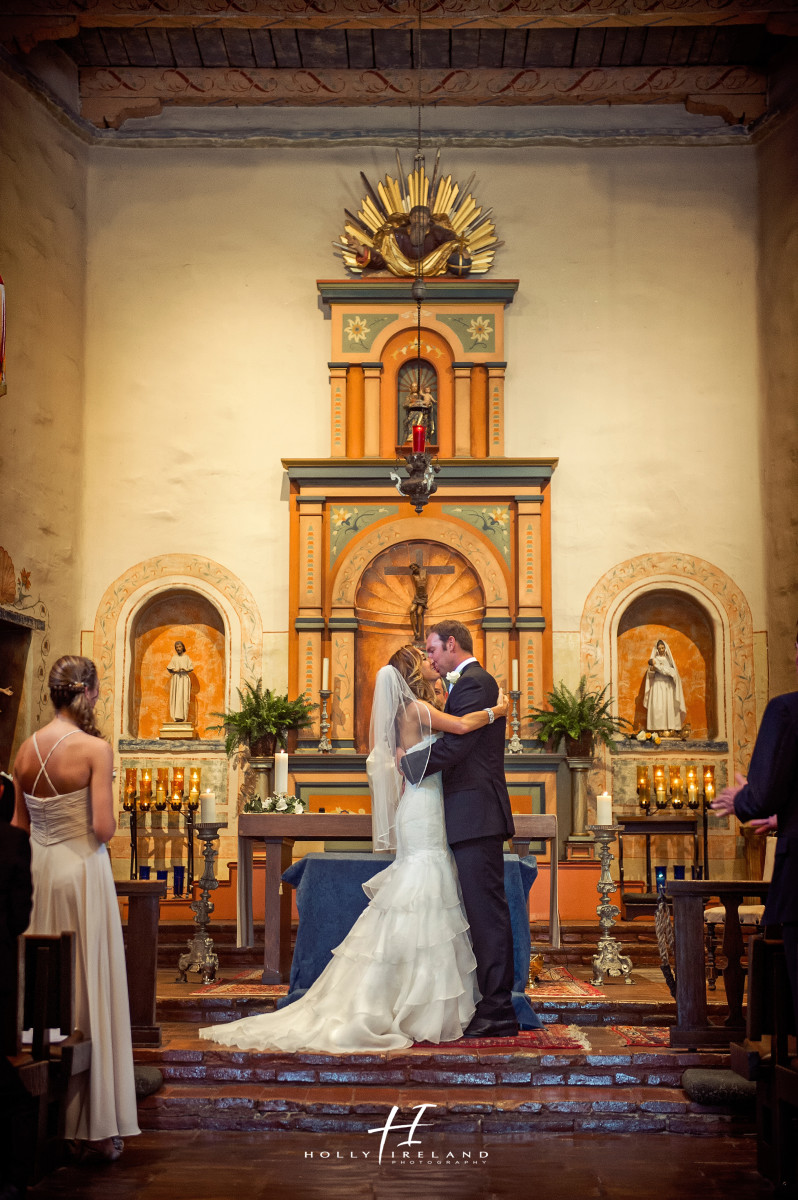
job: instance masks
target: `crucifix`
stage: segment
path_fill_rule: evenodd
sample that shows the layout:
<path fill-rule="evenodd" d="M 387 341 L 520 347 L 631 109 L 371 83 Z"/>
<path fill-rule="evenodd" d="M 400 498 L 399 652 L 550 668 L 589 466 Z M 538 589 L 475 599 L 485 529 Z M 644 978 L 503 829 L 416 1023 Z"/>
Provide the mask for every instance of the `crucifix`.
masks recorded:
<path fill-rule="evenodd" d="M 455 574 L 455 569 L 452 565 L 440 566 L 433 566 L 423 563 L 423 549 L 417 549 L 414 561 L 407 566 L 399 567 L 393 566 L 384 568 L 385 575 L 410 575 L 413 581 L 414 595 L 410 605 L 409 616 L 415 642 L 419 645 L 423 645 L 425 640 L 424 629 L 424 620 L 429 598 L 428 589 L 428 575 Z"/>

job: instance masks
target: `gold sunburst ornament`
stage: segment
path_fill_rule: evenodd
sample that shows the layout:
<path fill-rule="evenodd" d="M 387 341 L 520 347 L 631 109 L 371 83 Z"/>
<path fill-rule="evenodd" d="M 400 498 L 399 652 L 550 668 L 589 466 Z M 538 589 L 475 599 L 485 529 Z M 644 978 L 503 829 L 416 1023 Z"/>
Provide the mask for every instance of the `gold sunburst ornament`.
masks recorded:
<path fill-rule="evenodd" d="M 405 174 L 397 151 L 397 179 L 387 175 L 374 189 L 361 171 L 361 179 L 366 188 L 366 194 L 356 215 L 345 209 L 346 221 L 341 239 L 334 243 L 349 271 L 359 276 L 367 272 L 386 272 L 398 277 L 465 276 L 486 274 L 492 266 L 496 249 L 502 244 L 497 239 L 490 209 L 483 211 L 469 191 L 473 176 L 463 188 L 450 176 L 439 177 L 439 151 L 431 179 L 427 176 L 422 155 L 416 155 L 414 169 Z"/>

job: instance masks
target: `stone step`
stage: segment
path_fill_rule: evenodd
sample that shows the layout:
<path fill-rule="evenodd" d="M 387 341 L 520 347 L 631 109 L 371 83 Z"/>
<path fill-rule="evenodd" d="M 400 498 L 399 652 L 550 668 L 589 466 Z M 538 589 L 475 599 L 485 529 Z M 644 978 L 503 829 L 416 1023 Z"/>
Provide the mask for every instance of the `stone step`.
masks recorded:
<path fill-rule="evenodd" d="M 207 1090 L 185 1083 L 167 1082 L 160 1091 L 139 1104 L 139 1121 L 143 1130 L 207 1129 L 212 1130 L 286 1130 L 324 1132 L 368 1132 L 383 1126 L 394 1106 L 398 1107 L 403 1121 L 413 1120 L 420 1104 L 435 1105 L 424 1114 L 441 1131 L 463 1133 L 623 1132 L 707 1135 L 751 1135 L 754 1125 L 753 1113 L 692 1103 L 679 1086 L 595 1084 L 486 1087 L 467 1084 L 458 1087 L 385 1085 L 366 1088 L 343 1083 L 325 1085 L 276 1085 L 272 1083 L 224 1083 Z"/>
<path fill-rule="evenodd" d="M 587 998 L 536 1000 L 534 991 L 530 991 L 530 1000 L 544 1024 L 571 1024 L 583 1026 L 622 1025 L 643 1026 L 663 1026 L 676 1023 L 676 1005 L 673 999 L 635 1001 L 633 989 L 620 985 L 608 998 Z M 274 1010 L 276 999 L 256 997 L 227 997 L 209 992 L 203 995 L 189 994 L 183 997 L 161 997 L 157 1003 L 157 1019 L 159 1023 L 180 1022 L 205 1025 L 218 1024 Z"/>
<path fill-rule="evenodd" d="M 554 950 L 548 940 L 548 925 L 535 921 L 530 927 L 533 947 L 543 954 L 546 966 L 591 966 L 599 934 L 598 922 L 563 922 L 561 932 L 561 948 Z M 624 952 L 630 956 L 635 967 L 656 967 L 660 961 L 653 920 L 639 918 L 633 921 L 619 921 L 613 928 L 613 935 L 620 942 Z M 210 931 L 223 970 L 238 966 L 255 966 L 262 961 L 263 925 L 255 926 L 255 947 L 241 948 L 236 947 L 236 927 L 234 922 L 222 921 L 211 925 Z M 175 967 L 194 931 L 194 924 L 182 922 L 160 924 L 159 933 L 158 964 L 161 968 Z M 292 929 L 292 942 L 296 933 L 295 925 Z"/>

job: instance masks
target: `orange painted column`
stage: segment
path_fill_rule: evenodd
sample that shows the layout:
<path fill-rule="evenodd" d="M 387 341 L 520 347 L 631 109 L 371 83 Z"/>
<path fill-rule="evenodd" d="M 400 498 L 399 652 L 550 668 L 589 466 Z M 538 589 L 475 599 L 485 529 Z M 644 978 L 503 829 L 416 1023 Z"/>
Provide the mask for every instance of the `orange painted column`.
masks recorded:
<path fill-rule="evenodd" d="M 488 380 L 488 394 L 487 398 L 488 412 L 487 421 L 488 425 L 487 448 L 488 457 L 504 456 L 504 389 L 506 362 L 487 364 Z"/>
<path fill-rule="evenodd" d="M 346 453 L 348 458 L 358 459 L 363 457 L 365 452 L 365 374 L 362 366 L 351 365 L 347 375 L 346 400 Z"/>
<path fill-rule="evenodd" d="M 487 433 L 488 413 L 488 375 L 486 367 L 482 365 L 474 365 L 471 369 L 470 424 L 470 453 L 473 458 L 486 458 L 488 441 Z"/>

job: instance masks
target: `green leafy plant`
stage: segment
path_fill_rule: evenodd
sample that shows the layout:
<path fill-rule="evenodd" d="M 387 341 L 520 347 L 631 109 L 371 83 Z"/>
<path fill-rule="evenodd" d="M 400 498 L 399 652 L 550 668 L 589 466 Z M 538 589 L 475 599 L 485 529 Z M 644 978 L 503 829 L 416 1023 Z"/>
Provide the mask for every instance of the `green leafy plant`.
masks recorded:
<path fill-rule="evenodd" d="M 593 741 L 598 738 L 611 748 L 616 736 L 623 733 L 630 724 L 625 718 L 616 718 L 610 711 L 612 700 L 607 694 L 608 688 L 588 690 L 585 676 L 583 676 L 575 693 L 561 681 L 546 695 L 546 708 L 535 708 L 530 713 L 530 719 L 537 724 L 539 739 L 550 742 L 556 749 L 562 737 L 566 738 L 566 753 L 572 753 L 572 745 L 579 742 L 587 754 L 591 753 Z"/>
<path fill-rule="evenodd" d="M 241 709 L 210 714 L 220 719 L 220 724 L 208 728 L 214 731 L 224 731 L 226 753 L 231 757 L 240 745 L 247 745 L 251 753 L 257 756 L 273 754 L 277 744 L 284 748 L 288 731 L 305 727 L 310 724 L 311 714 L 316 706 L 310 703 L 301 694 L 296 700 L 289 700 L 287 695 L 278 695 L 263 687 L 261 678 L 255 685 L 245 683 L 243 692 L 237 688 Z"/>

